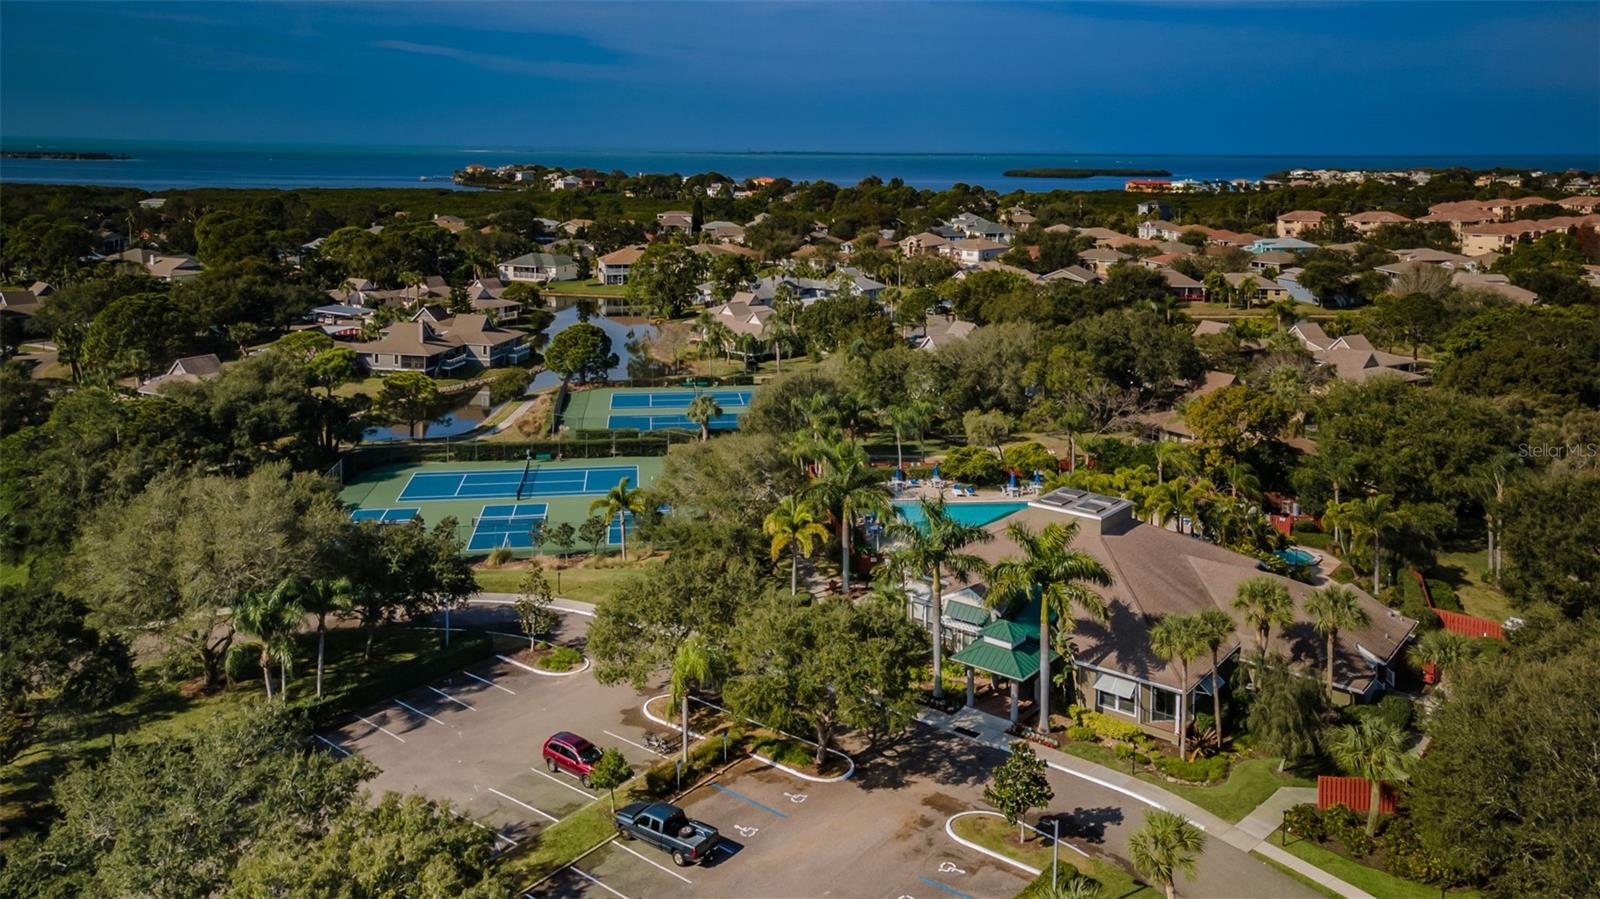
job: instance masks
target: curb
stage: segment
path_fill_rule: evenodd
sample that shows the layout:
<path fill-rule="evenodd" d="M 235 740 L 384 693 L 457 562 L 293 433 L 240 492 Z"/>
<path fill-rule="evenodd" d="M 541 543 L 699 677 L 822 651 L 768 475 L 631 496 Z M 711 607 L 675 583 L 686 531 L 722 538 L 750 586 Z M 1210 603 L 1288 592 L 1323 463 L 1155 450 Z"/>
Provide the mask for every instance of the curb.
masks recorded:
<path fill-rule="evenodd" d="M 556 672 L 543 670 L 502 655 L 496 654 L 496 658 L 504 662 L 511 664 L 535 674 L 550 677 L 564 677 L 578 675 L 590 669 L 591 663 L 588 658 L 584 657 L 582 667 L 565 672 Z"/>
<path fill-rule="evenodd" d="M 945 823 L 945 831 L 952 840 L 965 847 L 1015 867 L 1036 878 L 1043 874 L 1042 870 L 1033 867 L 959 836 L 953 830 L 953 823 L 957 818 L 972 816 L 990 816 L 1004 818 L 998 813 L 979 810 L 971 810 L 950 816 Z"/>
<path fill-rule="evenodd" d="M 816 783 L 840 783 L 852 777 L 855 770 L 853 758 L 848 754 L 836 749 L 827 750 L 844 758 L 848 766 L 845 772 L 830 778 L 824 778 L 799 771 L 760 754 L 751 752 L 750 756 L 792 776 L 805 781 Z M 663 693 L 646 699 L 641 708 L 645 717 L 655 723 L 677 731 L 684 729 L 680 726 L 657 716 L 648 709 L 651 702 L 668 697 L 670 694 Z M 688 735 L 694 739 L 703 739 L 705 735 L 697 734 L 691 730 Z M 795 737 L 790 739 L 800 739 L 814 746 L 814 742 Z"/>

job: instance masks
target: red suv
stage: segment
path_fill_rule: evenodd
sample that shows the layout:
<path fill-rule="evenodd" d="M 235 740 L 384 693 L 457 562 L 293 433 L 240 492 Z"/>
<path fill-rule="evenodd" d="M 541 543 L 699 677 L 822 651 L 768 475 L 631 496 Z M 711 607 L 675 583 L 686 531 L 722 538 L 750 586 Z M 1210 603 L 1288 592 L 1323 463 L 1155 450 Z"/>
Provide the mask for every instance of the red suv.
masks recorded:
<path fill-rule="evenodd" d="M 582 737 L 572 733 L 563 731 L 550 736 L 543 745 L 542 754 L 548 770 L 552 772 L 564 771 L 578 778 L 585 787 L 589 787 L 589 776 L 601 756 L 601 750 Z"/>

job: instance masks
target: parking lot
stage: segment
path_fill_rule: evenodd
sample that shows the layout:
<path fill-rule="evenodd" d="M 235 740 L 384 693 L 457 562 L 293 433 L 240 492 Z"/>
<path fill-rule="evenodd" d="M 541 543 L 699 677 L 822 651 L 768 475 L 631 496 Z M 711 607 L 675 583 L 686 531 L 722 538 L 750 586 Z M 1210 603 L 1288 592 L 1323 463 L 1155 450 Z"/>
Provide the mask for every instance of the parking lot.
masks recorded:
<path fill-rule="evenodd" d="M 751 758 L 739 762 L 678 801 L 688 814 L 719 829 L 723 843 L 706 865 L 678 869 L 664 852 L 640 842 L 611 841 L 539 885 L 529 895 L 562 897 L 757 896 L 1010 897 L 1032 879 L 1022 870 L 954 842 L 944 828 L 951 814 L 987 807 L 982 789 L 1004 754 L 958 735 L 917 724 L 909 733 L 877 747 L 851 746 L 857 769 L 850 780 L 838 783 L 809 782 Z M 545 737 L 569 729 L 604 747 L 616 747 L 638 771 L 660 759 L 644 746 L 646 733 L 664 730 L 642 715 L 643 701 L 661 690 L 600 685 L 589 671 L 562 677 L 536 672 L 509 661 L 491 659 L 361 711 L 344 727 L 318 735 L 334 751 L 360 754 L 382 769 L 371 789 L 415 792 L 452 803 L 461 813 L 494 832 L 504 852 L 597 797 L 569 775 L 547 772 L 538 753 Z M 1063 840 L 1090 856 L 1125 858 L 1128 834 L 1143 820 L 1144 805 L 1110 789 L 1052 769 L 1049 775 L 1057 796 L 1048 810 L 1071 816 Z M 1313 896 L 1307 889 L 1215 839 L 1200 860 L 1197 880 L 1185 884 L 1184 895 L 1224 897 L 1244 895 Z M 461 624 L 495 629 L 508 627 L 505 609 L 479 608 L 456 615 Z M 558 638 L 581 646 L 588 620 L 567 613 Z"/>

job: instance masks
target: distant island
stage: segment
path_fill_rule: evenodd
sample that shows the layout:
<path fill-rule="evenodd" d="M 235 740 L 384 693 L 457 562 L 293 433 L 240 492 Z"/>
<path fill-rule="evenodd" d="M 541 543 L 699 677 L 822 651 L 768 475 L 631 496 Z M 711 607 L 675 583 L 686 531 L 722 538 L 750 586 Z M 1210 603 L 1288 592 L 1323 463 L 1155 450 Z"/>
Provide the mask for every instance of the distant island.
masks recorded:
<path fill-rule="evenodd" d="M 89 161 L 125 160 L 132 158 L 125 154 L 115 154 L 104 152 L 51 151 L 41 150 L 0 150 L 0 158 L 11 159 L 56 160 Z"/>
<path fill-rule="evenodd" d="M 1011 169 L 1003 172 L 1003 176 L 1018 178 L 1060 178 L 1071 179 L 1101 176 L 1152 176 L 1163 177 L 1172 175 L 1170 171 L 1159 169 L 1103 168 L 1062 168 L 1040 167 L 1036 168 Z"/>

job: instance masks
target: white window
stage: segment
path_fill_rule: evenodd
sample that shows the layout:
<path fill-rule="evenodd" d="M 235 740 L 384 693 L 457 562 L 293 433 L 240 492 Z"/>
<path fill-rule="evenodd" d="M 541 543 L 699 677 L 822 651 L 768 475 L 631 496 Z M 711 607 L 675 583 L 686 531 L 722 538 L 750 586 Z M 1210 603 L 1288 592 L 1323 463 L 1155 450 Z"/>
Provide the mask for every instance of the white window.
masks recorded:
<path fill-rule="evenodd" d="M 1177 717 L 1178 695 L 1174 692 L 1158 689 L 1152 689 L 1151 694 L 1150 722 L 1174 722 Z"/>
<path fill-rule="evenodd" d="M 1096 679 L 1093 685 L 1097 706 L 1101 711 L 1109 710 L 1132 716 L 1137 716 L 1137 700 L 1138 685 L 1133 681 L 1102 673 Z"/>
<path fill-rule="evenodd" d="M 1137 706 L 1135 700 L 1132 696 L 1125 698 L 1112 693 L 1096 690 L 1097 706 L 1103 711 L 1115 711 L 1123 714 L 1132 715 L 1137 715 Z"/>

